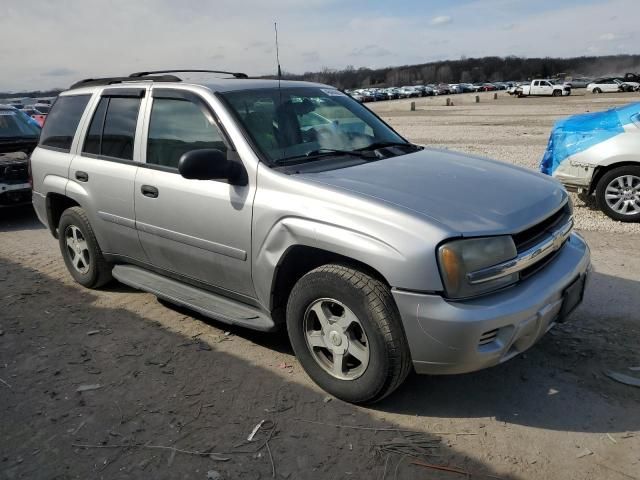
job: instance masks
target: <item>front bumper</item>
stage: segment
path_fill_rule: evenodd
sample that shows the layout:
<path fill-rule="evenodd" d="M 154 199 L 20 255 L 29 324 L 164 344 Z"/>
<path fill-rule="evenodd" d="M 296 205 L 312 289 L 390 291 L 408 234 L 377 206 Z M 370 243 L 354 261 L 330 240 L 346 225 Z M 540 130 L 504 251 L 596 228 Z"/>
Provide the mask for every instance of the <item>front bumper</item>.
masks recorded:
<path fill-rule="evenodd" d="M 590 270 L 590 254 L 589 249 L 582 237 L 573 233 L 551 262 L 529 278 L 510 288 L 472 300 L 450 301 L 439 295 L 431 294 L 422 294 L 395 289 L 392 292 L 401 316 L 410 348 L 414 367 L 418 374 L 452 374 L 470 372 L 499 364 L 530 348 L 557 322 L 562 320 L 561 313 L 565 290 L 583 275 L 587 275 Z"/>

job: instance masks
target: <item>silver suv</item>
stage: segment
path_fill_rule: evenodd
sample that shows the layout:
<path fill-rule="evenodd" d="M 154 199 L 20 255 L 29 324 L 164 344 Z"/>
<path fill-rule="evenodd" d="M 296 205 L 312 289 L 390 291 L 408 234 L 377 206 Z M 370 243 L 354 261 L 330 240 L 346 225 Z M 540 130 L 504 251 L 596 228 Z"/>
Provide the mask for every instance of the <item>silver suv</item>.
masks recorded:
<path fill-rule="evenodd" d="M 573 231 L 572 208 L 563 186 L 549 177 L 499 162 L 410 144 L 367 108 L 335 88 L 313 83 L 249 79 L 240 74 L 202 84 L 185 83 L 169 72 L 147 72 L 126 77 L 82 81 L 60 95 L 53 107 L 31 159 L 34 206 L 40 219 L 58 240 L 64 260 L 76 282 L 97 289 L 113 278 L 218 320 L 267 332 L 286 327 L 295 354 L 310 377 L 328 392 L 349 402 L 368 403 L 382 399 L 400 385 L 412 368 L 419 373 L 446 374 L 467 372 L 499 364 L 528 349 L 581 302 L 591 260 L 584 240 Z"/>

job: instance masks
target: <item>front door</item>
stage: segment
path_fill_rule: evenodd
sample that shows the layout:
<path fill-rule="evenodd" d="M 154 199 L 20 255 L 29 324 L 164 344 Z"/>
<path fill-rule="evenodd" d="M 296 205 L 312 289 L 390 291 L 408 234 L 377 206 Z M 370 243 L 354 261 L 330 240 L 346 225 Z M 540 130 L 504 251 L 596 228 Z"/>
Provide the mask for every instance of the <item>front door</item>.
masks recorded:
<path fill-rule="evenodd" d="M 225 181 L 184 179 L 178 172 L 177 167 L 181 154 L 191 150 L 216 148 L 226 153 L 232 147 L 222 134 L 210 107 L 204 100 L 183 91 L 164 88 L 154 88 L 150 101 L 146 140 L 146 166 L 139 169 L 135 181 L 135 205 L 136 225 L 142 245 L 152 265 L 165 271 L 216 287 L 227 292 L 251 297 L 255 296 L 251 279 L 251 238 L 252 204 L 255 187 L 252 177 L 246 186 L 231 185 Z"/>

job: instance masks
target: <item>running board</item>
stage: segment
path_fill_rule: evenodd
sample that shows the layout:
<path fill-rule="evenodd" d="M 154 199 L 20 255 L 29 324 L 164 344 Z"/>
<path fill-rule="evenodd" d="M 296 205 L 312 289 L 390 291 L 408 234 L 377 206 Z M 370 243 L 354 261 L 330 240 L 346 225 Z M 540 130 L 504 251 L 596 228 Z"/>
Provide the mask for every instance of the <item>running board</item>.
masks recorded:
<path fill-rule="evenodd" d="M 186 307 L 206 316 L 225 323 L 237 325 L 260 331 L 271 331 L 276 330 L 275 324 L 268 314 L 258 309 L 205 290 L 188 285 L 144 269 L 130 265 L 117 265 L 112 269 L 112 274 L 118 281 L 134 288 L 151 293 L 171 303 Z"/>

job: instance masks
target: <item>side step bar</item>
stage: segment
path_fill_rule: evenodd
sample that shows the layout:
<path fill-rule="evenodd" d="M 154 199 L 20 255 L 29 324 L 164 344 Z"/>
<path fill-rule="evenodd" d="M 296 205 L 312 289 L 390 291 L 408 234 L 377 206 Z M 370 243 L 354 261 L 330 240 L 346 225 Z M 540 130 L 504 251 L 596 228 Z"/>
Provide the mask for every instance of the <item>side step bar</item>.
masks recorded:
<path fill-rule="evenodd" d="M 276 325 L 268 314 L 258 309 L 199 288 L 194 287 L 132 265 L 117 265 L 112 269 L 112 274 L 118 281 L 134 288 L 151 293 L 171 303 L 186 307 L 216 320 L 229 324 L 238 325 L 259 331 L 271 331 L 276 330 Z"/>

